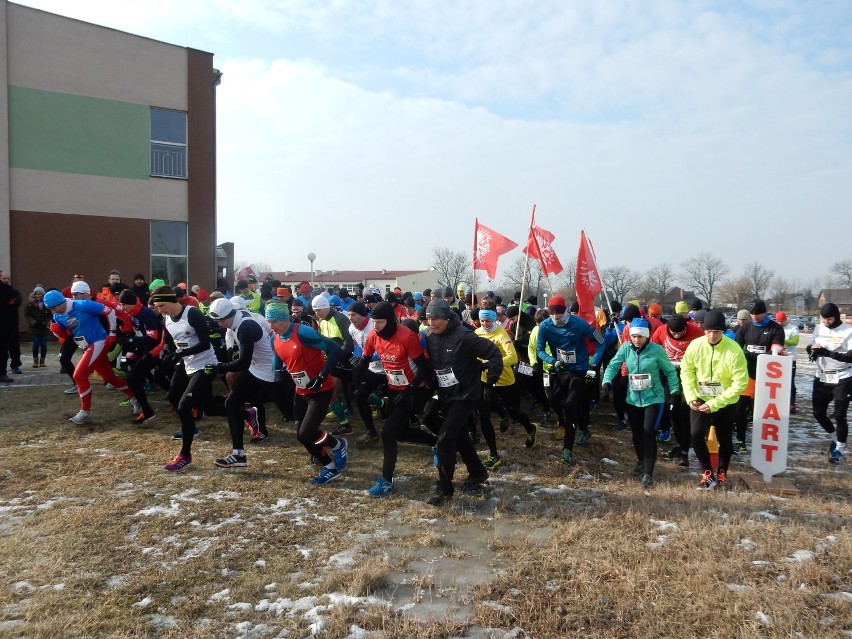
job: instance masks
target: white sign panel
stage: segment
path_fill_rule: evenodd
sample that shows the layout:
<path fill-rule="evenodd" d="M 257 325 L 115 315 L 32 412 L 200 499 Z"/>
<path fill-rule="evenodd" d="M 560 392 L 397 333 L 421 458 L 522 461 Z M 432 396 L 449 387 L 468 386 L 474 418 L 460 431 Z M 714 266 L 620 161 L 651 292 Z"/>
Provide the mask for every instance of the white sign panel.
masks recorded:
<path fill-rule="evenodd" d="M 751 449 L 751 465 L 762 474 L 766 484 L 771 483 L 772 477 L 787 469 L 787 457 L 789 414 L 792 379 L 792 357 L 763 354 L 758 356 L 754 402 L 752 442 Z"/>

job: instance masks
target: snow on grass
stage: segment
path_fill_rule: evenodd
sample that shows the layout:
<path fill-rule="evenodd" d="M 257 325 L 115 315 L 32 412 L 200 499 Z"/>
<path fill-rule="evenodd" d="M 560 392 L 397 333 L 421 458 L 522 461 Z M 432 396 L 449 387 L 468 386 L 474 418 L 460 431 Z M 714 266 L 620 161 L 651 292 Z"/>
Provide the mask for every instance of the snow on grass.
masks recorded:
<path fill-rule="evenodd" d="M 673 531 L 678 531 L 679 527 L 677 523 L 672 522 L 668 522 L 664 520 L 659 520 L 651 518 L 650 521 L 660 532 Z"/>
<path fill-rule="evenodd" d="M 164 506 L 156 505 L 141 510 L 133 514 L 132 516 L 156 516 L 158 515 L 168 517 L 173 517 L 178 515 L 180 511 L 180 505 L 175 502 L 171 502 L 169 506 Z"/>
<path fill-rule="evenodd" d="M 355 547 L 337 553 L 329 558 L 327 565 L 331 567 L 342 568 L 348 568 L 356 566 L 356 562 L 354 556 L 359 552 L 360 548 Z"/>
<path fill-rule="evenodd" d="M 751 551 L 757 550 L 757 544 L 752 540 L 747 538 L 743 538 L 737 543 L 737 547 L 744 550 Z"/>
<path fill-rule="evenodd" d="M 603 457 L 605 458 L 602 458 L 600 463 L 604 465 L 612 466 L 616 466 L 621 465 L 617 460 L 613 460 L 609 458 Z"/>
<path fill-rule="evenodd" d="M 797 550 L 793 552 L 791 556 L 787 557 L 787 561 L 797 563 L 802 563 L 813 560 L 815 557 L 815 553 L 811 551 L 807 550 Z"/>
<path fill-rule="evenodd" d="M 147 607 L 153 603 L 153 599 L 149 597 L 146 597 L 141 600 L 137 602 L 132 604 L 131 607 L 136 608 L 143 608 Z"/>

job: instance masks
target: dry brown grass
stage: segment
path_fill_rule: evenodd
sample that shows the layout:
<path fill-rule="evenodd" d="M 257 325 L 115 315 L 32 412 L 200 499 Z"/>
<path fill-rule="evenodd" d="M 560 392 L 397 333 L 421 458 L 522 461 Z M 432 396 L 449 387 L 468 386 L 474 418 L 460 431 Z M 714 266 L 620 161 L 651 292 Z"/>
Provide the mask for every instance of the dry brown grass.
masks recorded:
<path fill-rule="evenodd" d="M 308 636 L 312 622 L 319 637 L 347 637 L 356 625 L 374 637 L 453 637 L 522 628 L 530 637 L 829 637 L 852 631 L 852 591 L 852 546 L 849 466 L 828 467 L 824 440 L 805 417 L 799 420 L 819 438 L 795 447 L 788 472 L 802 493 L 783 499 L 743 488 L 708 495 L 694 490 L 697 475 L 660 460 L 655 489 L 644 492 L 631 472 L 633 461 L 627 433 L 614 433 L 605 408 L 598 411 L 593 439 L 577 451 L 580 467 L 568 472 L 558 463 L 559 446 L 545 429 L 533 451 L 523 449 L 520 431 L 501 438 L 505 464 L 484 496 L 460 497 L 450 509 L 437 510 L 422 504 L 435 478 L 428 450 L 401 445 L 396 494 L 378 501 L 365 495 L 380 467 L 381 449 L 352 450 L 345 478 L 318 490 L 307 482 L 316 473 L 289 428 L 275 426 L 273 441 L 249 451 L 249 468 L 235 471 L 216 470 L 211 461 L 229 448 L 224 419 L 204 419 L 192 466 L 177 476 L 161 469 L 178 447 L 169 437 L 179 426 L 165 406 L 162 392 L 152 395 L 159 417 L 143 429 L 129 425 L 129 409 L 118 407 L 119 396 L 98 386 L 95 391 L 95 423 L 81 428 L 66 423 L 78 402 L 62 395 L 60 386 L 0 390 L 0 637 L 245 637 Z M 428 620 L 399 607 L 412 601 L 450 614 Z M 732 479 L 742 474 L 742 461 L 735 462 Z"/>

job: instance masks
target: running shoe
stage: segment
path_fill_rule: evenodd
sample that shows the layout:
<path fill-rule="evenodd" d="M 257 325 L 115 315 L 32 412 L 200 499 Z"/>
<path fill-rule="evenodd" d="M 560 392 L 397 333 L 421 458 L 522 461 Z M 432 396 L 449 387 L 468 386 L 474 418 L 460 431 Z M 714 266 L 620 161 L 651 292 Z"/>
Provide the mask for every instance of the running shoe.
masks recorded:
<path fill-rule="evenodd" d="M 499 428 L 500 433 L 504 433 L 508 431 L 510 427 L 510 421 L 508 417 L 504 417 L 500 419 Z"/>
<path fill-rule="evenodd" d="M 155 414 L 151 414 L 146 416 L 144 412 L 140 411 L 131 422 L 136 425 L 140 425 L 144 424 L 149 421 L 153 420 L 156 416 Z"/>
<path fill-rule="evenodd" d="M 370 496 L 375 497 L 382 497 L 387 495 L 394 491 L 394 486 L 393 482 L 387 480 L 383 477 L 379 477 L 376 483 L 367 491 Z"/>
<path fill-rule="evenodd" d="M 632 472 L 636 475 L 645 475 L 645 461 L 637 461 Z"/>
<path fill-rule="evenodd" d="M 493 470 L 503 465 L 503 462 L 499 455 L 490 455 L 483 465 L 488 470 Z"/>
<path fill-rule="evenodd" d="M 726 469 L 720 468 L 717 472 L 716 478 L 717 480 L 717 484 L 719 488 L 728 488 Z"/>
<path fill-rule="evenodd" d="M 436 490 L 434 494 L 426 500 L 426 504 L 436 507 L 441 507 L 446 505 L 450 503 L 453 498 L 453 494 L 449 494 L 440 492 L 440 490 Z"/>
<path fill-rule="evenodd" d="M 647 489 L 652 488 L 654 484 L 654 480 L 651 475 L 645 474 L 642 478 L 641 483 L 642 481 L 642 487 Z"/>
<path fill-rule="evenodd" d="M 590 438 L 592 433 L 590 428 L 586 429 L 578 430 L 576 437 L 576 443 L 579 445 L 585 444 Z"/>
<path fill-rule="evenodd" d="M 166 471 L 173 472 L 180 472 L 185 467 L 192 463 L 192 458 L 185 456 L 181 453 L 179 453 L 169 461 L 164 467 Z"/>
<path fill-rule="evenodd" d="M 474 476 L 472 475 L 467 478 L 463 483 L 461 489 L 464 492 L 476 492 L 482 489 L 488 483 L 489 475 L 486 469 L 482 474 Z"/>
<path fill-rule="evenodd" d="M 697 489 L 703 491 L 709 491 L 715 489 L 717 485 L 717 481 L 713 474 L 712 470 L 705 470 L 700 481 L 699 485 Z"/>
<path fill-rule="evenodd" d="M 269 438 L 268 433 L 260 432 L 257 437 L 250 438 L 249 444 L 259 444 Z"/>
<path fill-rule="evenodd" d="M 681 450 L 680 446 L 676 445 L 667 452 L 663 454 L 663 457 L 668 460 L 672 460 L 676 459 L 680 456 Z"/>
<path fill-rule="evenodd" d="M 77 414 L 69 419 L 69 421 L 75 424 L 80 425 L 91 422 L 91 411 L 80 410 Z"/>
<path fill-rule="evenodd" d="M 250 406 L 245 409 L 245 423 L 249 430 L 252 439 L 258 437 L 261 431 L 257 416 L 257 408 Z"/>
<path fill-rule="evenodd" d="M 342 471 L 346 467 L 348 459 L 347 451 L 348 447 L 347 441 L 344 437 L 337 440 L 339 442 L 339 446 L 331 450 L 332 456 L 337 470 Z"/>
<path fill-rule="evenodd" d="M 173 440 L 174 440 L 178 441 L 183 439 L 183 435 L 182 431 L 177 431 L 177 432 L 173 434 Z M 194 436 L 198 436 L 199 434 L 199 430 L 197 426 L 196 426 L 194 430 Z"/>
<path fill-rule="evenodd" d="M 134 397 L 130 399 L 130 404 L 133 414 L 137 414 L 142 412 L 142 407 L 138 400 Z"/>
<path fill-rule="evenodd" d="M 665 427 L 660 430 L 658 434 L 658 440 L 663 443 L 670 441 L 671 437 L 670 427 Z"/>
<path fill-rule="evenodd" d="M 560 441 L 564 440 L 565 434 L 565 427 L 560 425 L 554 430 L 554 438 Z"/>
<path fill-rule="evenodd" d="M 224 468 L 247 467 L 247 459 L 245 455 L 238 455 L 230 454 L 225 457 L 220 459 L 216 459 L 214 463 L 217 467 Z"/>
<path fill-rule="evenodd" d="M 338 468 L 330 469 L 323 467 L 320 472 L 318 476 L 314 478 L 311 482 L 316 485 L 323 485 L 335 479 L 340 476 L 341 472 Z"/>
<path fill-rule="evenodd" d="M 73 395 L 78 394 L 78 388 L 76 384 L 71 386 L 63 391 L 65 395 Z"/>
<path fill-rule="evenodd" d="M 332 431 L 332 435 L 336 437 L 340 437 L 352 434 L 354 429 L 352 427 L 346 419 L 345 422 L 341 422 L 338 428 Z"/>
<path fill-rule="evenodd" d="M 831 463 L 838 464 L 843 460 L 843 451 L 838 448 L 836 442 L 832 442 L 829 452 L 829 460 Z"/>
<path fill-rule="evenodd" d="M 533 424 L 533 430 L 527 433 L 525 440 L 525 444 L 524 444 L 526 448 L 531 448 L 535 445 L 536 441 L 537 433 L 537 427 Z"/>
<path fill-rule="evenodd" d="M 361 448 L 366 447 L 379 440 L 379 434 L 376 432 L 372 432 L 368 431 L 363 435 L 355 440 L 356 447 Z"/>
<path fill-rule="evenodd" d="M 573 466 L 575 463 L 573 456 L 573 454 L 571 450 L 567 448 L 563 448 L 561 456 L 561 460 L 564 465 L 569 466 Z"/>
<path fill-rule="evenodd" d="M 625 430 L 627 426 L 626 422 L 623 420 L 619 420 L 615 427 L 615 430 L 619 432 Z"/>
<path fill-rule="evenodd" d="M 748 450 L 745 441 L 738 441 L 734 452 L 738 454 L 742 454 L 747 453 Z"/>

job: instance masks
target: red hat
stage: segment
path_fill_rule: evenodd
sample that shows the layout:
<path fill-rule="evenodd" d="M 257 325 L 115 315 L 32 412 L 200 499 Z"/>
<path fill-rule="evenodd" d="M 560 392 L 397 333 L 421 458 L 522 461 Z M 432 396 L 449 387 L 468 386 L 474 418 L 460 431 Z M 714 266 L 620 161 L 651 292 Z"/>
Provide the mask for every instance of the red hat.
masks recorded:
<path fill-rule="evenodd" d="M 280 287 L 276 289 L 276 296 L 280 298 L 286 298 L 290 296 L 290 292 L 288 288 L 284 287 Z"/>
<path fill-rule="evenodd" d="M 299 287 L 299 290 L 300 294 L 310 294 L 312 290 L 310 284 L 306 282 L 302 282 Z"/>
<path fill-rule="evenodd" d="M 196 291 L 196 293 L 197 299 L 202 302 L 208 301 L 209 297 L 209 293 L 206 289 L 200 288 Z"/>
<path fill-rule="evenodd" d="M 548 308 L 553 307 L 560 307 L 567 308 L 567 305 L 565 299 L 561 294 L 557 294 L 550 299 L 548 303 Z"/>
<path fill-rule="evenodd" d="M 187 284 L 183 282 L 182 282 L 177 285 L 185 291 L 187 290 Z"/>
<path fill-rule="evenodd" d="M 781 323 L 786 322 L 788 318 L 787 318 L 786 314 L 782 311 L 780 311 L 775 314 L 775 321 L 779 323 Z"/>
<path fill-rule="evenodd" d="M 662 308 L 658 303 L 653 303 L 648 306 L 648 313 L 653 316 L 662 316 Z"/>

